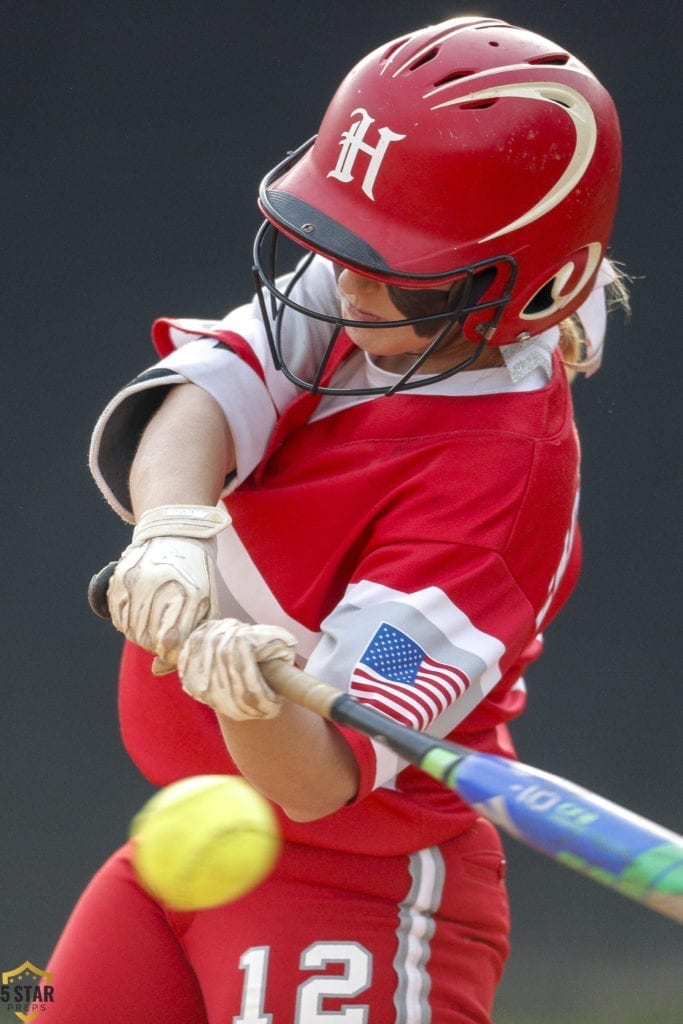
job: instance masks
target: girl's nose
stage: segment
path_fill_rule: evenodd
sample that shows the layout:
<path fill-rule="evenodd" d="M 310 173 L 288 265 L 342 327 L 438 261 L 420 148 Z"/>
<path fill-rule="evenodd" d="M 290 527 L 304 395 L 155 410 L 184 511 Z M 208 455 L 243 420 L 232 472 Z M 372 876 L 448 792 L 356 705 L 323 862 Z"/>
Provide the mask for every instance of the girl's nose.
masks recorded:
<path fill-rule="evenodd" d="M 338 278 L 338 287 L 348 296 L 368 293 L 379 287 L 378 282 L 357 273 L 349 269 L 344 268 Z"/>

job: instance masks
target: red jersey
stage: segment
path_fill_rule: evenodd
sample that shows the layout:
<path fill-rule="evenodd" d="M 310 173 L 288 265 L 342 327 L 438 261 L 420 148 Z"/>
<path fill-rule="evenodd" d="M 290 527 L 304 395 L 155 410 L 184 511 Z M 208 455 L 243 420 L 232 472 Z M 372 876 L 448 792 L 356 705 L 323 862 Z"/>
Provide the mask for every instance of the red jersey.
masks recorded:
<path fill-rule="evenodd" d="M 218 566 L 228 588 L 223 614 L 286 626 L 295 634 L 306 670 L 406 724 L 477 749 L 515 756 L 505 724 L 524 707 L 523 669 L 541 650 L 540 635 L 575 585 L 581 547 L 576 523 L 579 453 L 568 383 L 557 356 L 548 382 L 528 390 L 502 384 L 506 369 L 463 373 L 434 387 L 372 399 L 319 400 L 269 383 L 277 379 L 247 324 L 238 335 L 234 320 L 224 325 L 161 321 L 154 336 L 162 353 L 182 346 L 115 399 L 95 431 L 94 464 L 105 494 L 126 515 L 124 475 L 111 467 L 141 407 L 158 386 L 186 378 L 215 389 L 236 435 L 238 473 L 223 498 L 234 522 L 219 538 Z M 343 728 L 361 769 L 361 787 L 355 803 L 315 823 L 282 822 L 285 836 L 300 843 L 363 853 L 402 853 L 439 843 L 470 826 L 475 816 L 459 798 L 366 737 Z M 235 771 L 211 711 L 184 694 L 174 677 L 154 678 L 149 671 L 150 656 L 128 646 L 121 671 L 121 718 L 125 744 L 142 771 L 158 785 L 189 774 Z M 349 375 L 360 354 L 353 348 L 337 372 Z"/>

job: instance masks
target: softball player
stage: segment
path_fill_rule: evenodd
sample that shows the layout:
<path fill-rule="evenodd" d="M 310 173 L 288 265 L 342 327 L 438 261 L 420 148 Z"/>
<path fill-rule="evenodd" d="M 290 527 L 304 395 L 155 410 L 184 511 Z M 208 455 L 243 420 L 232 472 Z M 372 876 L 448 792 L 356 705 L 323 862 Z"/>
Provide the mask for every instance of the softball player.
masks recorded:
<path fill-rule="evenodd" d="M 580 459 L 565 361 L 596 367 L 605 326 L 604 288 L 616 277 L 605 257 L 620 181 L 620 137 L 614 103 L 590 71 L 561 46 L 495 19 L 463 17 L 408 34 L 371 53 L 341 82 L 317 135 L 266 176 L 258 199 L 266 220 L 255 243 L 257 297 L 219 322 L 162 319 L 153 330 L 161 361 L 114 396 L 92 435 L 92 473 L 113 508 L 136 527 L 109 586 L 111 617 L 126 637 L 120 680 L 121 725 L 127 750 L 145 776 L 159 786 L 191 774 L 241 772 L 275 804 L 286 842 L 278 867 L 264 885 L 228 906 L 197 913 L 171 913 L 136 884 L 126 846 L 101 869 L 80 900 L 50 962 L 56 997 L 46 1019 L 254 1024 L 485 1024 L 509 949 L 504 861 L 496 830 L 459 799 L 365 736 L 331 724 L 271 693 L 258 668 L 259 661 L 283 657 L 411 727 L 482 750 L 515 757 L 507 724 L 525 708 L 524 668 L 541 652 L 541 636 L 574 587 L 581 557 L 577 513 Z M 300 258 L 281 271 L 295 245 Z"/>

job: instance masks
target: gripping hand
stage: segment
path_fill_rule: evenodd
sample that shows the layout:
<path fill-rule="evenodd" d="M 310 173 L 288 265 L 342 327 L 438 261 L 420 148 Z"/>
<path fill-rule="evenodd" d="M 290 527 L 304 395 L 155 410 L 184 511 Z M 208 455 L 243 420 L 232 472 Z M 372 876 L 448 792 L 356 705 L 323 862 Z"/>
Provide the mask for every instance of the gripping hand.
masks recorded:
<path fill-rule="evenodd" d="M 193 629 L 202 622 L 219 614 L 215 568 L 216 534 L 229 525 L 231 519 L 223 507 L 190 506 L 164 506 L 150 510 L 143 515 L 135 528 L 131 544 L 123 553 L 114 570 L 109 586 L 107 598 L 113 624 L 131 641 L 156 654 L 153 670 L 159 675 L 175 668 L 182 645 Z"/>
<path fill-rule="evenodd" d="M 274 659 L 281 659 L 292 665 L 295 657 L 295 639 L 289 632 L 279 627 L 264 625 L 248 625 L 233 619 L 221 619 L 204 623 L 191 634 L 182 649 L 178 663 L 178 668 L 184 690 L 191 696 L 234 721 L 275 718 L 279 713 L 283 701 L 268 685 L 260 671 L 259 664 Z"/>

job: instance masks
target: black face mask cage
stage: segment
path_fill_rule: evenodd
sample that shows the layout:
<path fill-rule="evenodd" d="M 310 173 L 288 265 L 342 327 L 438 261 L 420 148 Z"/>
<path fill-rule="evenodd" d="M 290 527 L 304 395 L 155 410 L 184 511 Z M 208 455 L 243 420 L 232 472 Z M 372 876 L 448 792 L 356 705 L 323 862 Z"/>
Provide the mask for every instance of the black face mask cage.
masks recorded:
<path fill-rule="evenodd" d="M 279 250 L 283 237 L 290 242 L 270 221 L 265 220 L 258 232 L 254 244 L 254 276 L 257 296 L 263 317 L 267 338 L 275 366 L 295 385 L 315 394 L 328 395 L 389 395 L 441 381 L 466 369 L 475 362 L 491 338 L 511 294 L 517 272 L 516 262 L 510 256 L 502 256 L 493 262 L 498 266 L 507 265 L 509 272 L 504 294 L 484 302 L 477 301 L 492 282 L 497 272 L 490 261 L 454 270 L 451 277 L 458 278 L 459 288 L 451 288 L 451 307 L 437 312 L 388 321 L 353 321 L 299 304 L 291 297 L 295 287 L 315 257 L 314 251 L 304 249 L 305 255 L 282 291 L 276 282 L 287 268 L 278 268 Z M 423 336 L 429 323 L 433 323 L 437 332 L 432 341 L 402 376 L 392 385 L 362 388 L 336 387 L 321 383 L 339 335 L 346 328 L 380 329 L 415 326 Z M 288 364 L 283 351 L 283 323 L 286 310 L 329 324 L 331 328 L 330 337 L 312 380 L 304 380 Z M 491 309 L 492 315 L 482 327 L 481 342 L 472 346 L 472 353 L 448 370 L 415 378 L 421 367 L 440 347 L 451 334 L 454 327 L 472 312 Z M 435 283 L 434 275 L 411 275 L 411 279 L 426 286 Z"/>

